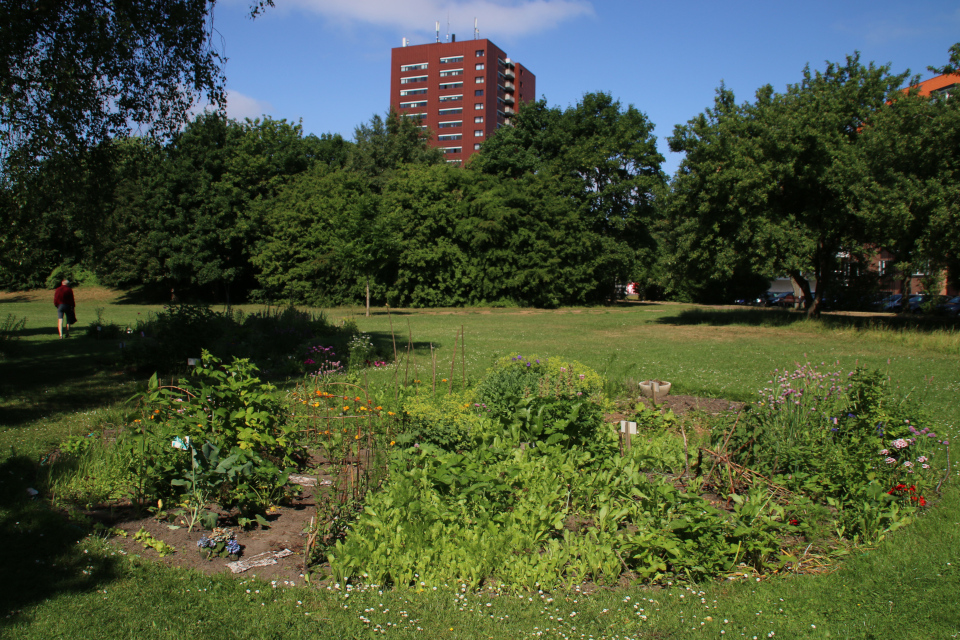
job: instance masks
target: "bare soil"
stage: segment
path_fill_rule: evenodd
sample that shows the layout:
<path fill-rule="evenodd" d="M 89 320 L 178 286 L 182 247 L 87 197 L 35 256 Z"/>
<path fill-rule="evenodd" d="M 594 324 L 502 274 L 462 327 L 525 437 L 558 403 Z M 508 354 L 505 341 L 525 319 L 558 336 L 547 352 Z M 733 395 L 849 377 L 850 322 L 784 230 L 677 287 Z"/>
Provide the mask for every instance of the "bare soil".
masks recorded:
<path fill-rule="evenodd" d="M 197 525 L 191 532 L 182 520 L 161 521 L 149 514 L 137 516 L 132 506 L 124 505 L 87 512 L 89 516 L 105 525 L 126 532 L 127 537 L 117 536 L 111 538 L 112 543 L 125 553 L 152 559 L 164 565 L 195 569 L 208 574 L 230 573 L 228 558 L 203 559 L 198 552 L 197 541 L 208 533 Z M 304 582 L 303 574 L 304 550 L 306 539 L 305 532 L 315 514 L 314 487 L 304 487 L 303 493 L 288 505 L 280 508 L 268 517 L 271 526 L 265 529 L 258 527 L 247 532 L 236 526 L 229 527 L 236 533 L 236 539 L 242 546 L 241 561 L 265 552 L 278 552 L 288 548 L 294 554 L 277 559 L 277 564 L 252 568 L 236 575 L 243 577 L 254 576 L 269 581 L 275 581 L 278 586 L 300 585 Z M 160 558 L 156 551 L 133 539 L 134 534 L 142 529 L 176 549 L 176 553 Z M 220 520 L 220 526 L 230 526 L 231 520 L 227 517 Z"/>

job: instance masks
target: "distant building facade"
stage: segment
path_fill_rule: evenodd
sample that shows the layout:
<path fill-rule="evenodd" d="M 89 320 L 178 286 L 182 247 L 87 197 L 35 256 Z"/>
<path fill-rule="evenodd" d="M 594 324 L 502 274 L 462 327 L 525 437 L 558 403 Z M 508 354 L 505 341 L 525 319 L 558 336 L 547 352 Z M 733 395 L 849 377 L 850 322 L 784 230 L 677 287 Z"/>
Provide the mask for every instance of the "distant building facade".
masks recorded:
<path fill-rule="evenodd" d="M 431 145 L 441 150 L 448 162 L 462 164 L 500 127 L 509 125 L 520 103 L 534 100 L 536 95 L 536 76 L 522 65 L 511 60 L 504 51 L 487 39 L 476 39 L 457 42 L 454 35 L 453 41 L 399 47 L 391 50 L 391 108 L 402 115 L 416 119 L 433 133 Z"/>

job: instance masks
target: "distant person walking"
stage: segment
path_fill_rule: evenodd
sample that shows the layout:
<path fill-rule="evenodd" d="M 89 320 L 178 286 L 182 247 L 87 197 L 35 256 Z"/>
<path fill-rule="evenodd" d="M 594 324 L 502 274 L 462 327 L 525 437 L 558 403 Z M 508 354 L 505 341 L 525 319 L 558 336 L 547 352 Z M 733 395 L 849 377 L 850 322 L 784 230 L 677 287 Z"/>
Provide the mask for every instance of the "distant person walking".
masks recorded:
<path fill-rule="evenodd" d="M 58 314 L 58 333 L 61 340 L 65 335 L 65 329 L 68 336 L 70 325 L 76 323 L 75 310 L 75 301 L 73 291 L 69 284 L 68 280 L 64 279 L 59 287 L 54 291 L 54 305 L 56 306 Z"/>

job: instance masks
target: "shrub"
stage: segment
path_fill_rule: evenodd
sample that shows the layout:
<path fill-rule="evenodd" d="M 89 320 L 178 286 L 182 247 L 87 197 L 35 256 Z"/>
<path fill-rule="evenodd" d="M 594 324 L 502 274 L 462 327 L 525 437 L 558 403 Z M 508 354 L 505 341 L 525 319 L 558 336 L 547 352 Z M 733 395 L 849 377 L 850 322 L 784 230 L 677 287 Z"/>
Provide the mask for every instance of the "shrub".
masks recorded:
<path fill-rule="evenodd" d="M 237 507 L 245 514 L 259 514 L 284 495 L 287 472 L 302 463 L 304 452 L 294 439 L 295 431 L 284 421 L 280 396 L 272 385 L 263 383 L 256 375 L 258 369 L 247 360 L 235 359 L 227 366 L 207 351 L 190 379 L 181 379 L 176 388 L 160 388 L 155 375 L 140 399 L 140 412 L 126 432 L 123 442 L 133 457 L 132 471 L 138 479 L 137 497 L 144 501 L 170 497 L 187 508 L 198 509 L 212 499 L 227 509 Z"/>
<path fill-rule="evenodd" d="M 8 314 L 0 325 L 0 358 L 10 357 L 15 350 L 15 341 L 19 340 L 21 332 L 26 328 L 26 318 L 18 318 L 12 314 Z"/>
<path fill-rule="evenodd" d="M 280 376 L 301 375 L 312 369 L 306 364 L 308 349 L 321 342 L 345 353 L 347 342 L 356 331 L 350 326 L 335 327 L 324 316 L 294 308 L 270 309 L 249 314 L 230 311 L 217 312 L 204 305 L 171 305 L 132 330 L 124 356 L 139 368 L 165 373 L 185 370 L 188 358 L 197 358 L 204 349 L 220 358 L 244 358 L 256 363 L 264 375 Z"/>
<path fill-rule="evenodd" d="M 404 401 L 403 410 L 401 443 L 426 443 L 451 451 L 462 449 L 482 423 L 480 412 L 473 410 L 472 393 L 465 392 L 446 395 L 432 396 L 415 396 Z"/>
<path fill-rule="evenodd" d="M 727 451 L 733 452 L 735 462 L 771 478 L 776 484 L 826 502 L 839 512 L 839 531 L 847 538 L 870 541 L 902 524 L 933 484 L 939 463 L 944 459 L 946 442 L 930 429 L 918 407 L 892 394 L 882 373 L 859 368 L 848 373 L 825 371 L 806 363 L 792 371 L 778 371 L 755 405 L 743 416 L 727 442 Z M 915 488 L 901 507 L 894 504 L 900 485 Z M 726 440 L 725 434 L 715 436 L 716 447 Z"/>
<path fill-rule="evenodd" d="M 519 354 L 500 359 L 475 388 L 474 409 L 516 431 L 523 441 L 565 441 L 568 446 L 584 446 L 598 455 L 607 455 L 616 447 L 612 429 L 603 424 L 601 409 L 603 382 L 600 376 L 591 369 L 577 362 L 566 362 L 555 358 L 525 357 Z"/>

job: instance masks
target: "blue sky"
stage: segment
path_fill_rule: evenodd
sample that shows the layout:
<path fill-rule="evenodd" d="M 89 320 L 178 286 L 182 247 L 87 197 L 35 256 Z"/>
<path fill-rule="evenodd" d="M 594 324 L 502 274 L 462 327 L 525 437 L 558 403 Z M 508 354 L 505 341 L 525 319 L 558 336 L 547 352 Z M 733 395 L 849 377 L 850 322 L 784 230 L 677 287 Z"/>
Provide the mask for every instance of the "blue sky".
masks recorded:
<path fill-rule="evenodd" d="M 862 60 L 892 65 L 893 72 L 910 71 L 930 78 L 926 66 L 946 64 L 949 46 L 960 40 L 960 2 L 943 0 L 805 1 L 800 2 L 748 1 L 726 3 L 685 0 L 658 3 L 624 0 L 275 0 L 276 6 L 254 21 L 248 17 L 249 0 L 220 0 L 213 15 L 218 47 L 227 57 L 228 114 L 239 119 L 263 115 L 302 123 L 306 134 L 339 133 L 351 139 L 355 126 L 389 110 L 389 54 L 406 36 L 413 45 L 435 41 L 435 21 L 441 21 L 441 38 L 450 32 L 462 41 L 473 37 L 474 18 L 478 18 L 480 38 L 488 38 L 537 75 L 537 95 L 562 108 L 576 103 L 585 92 L 606 91 L 624 104 L 636 105 L 656 126 L 657 143 L 666 159 L 664 169 L 672 175 L 681 157 L 668 151 L 666 141 L 676 124 L 683 123 L 710 106 L 721 80 L 744 102 L 762 85 L 771 84 L 779 91 L 800 80 L 804 64 L 816 69 L 860 50 Z"/>

